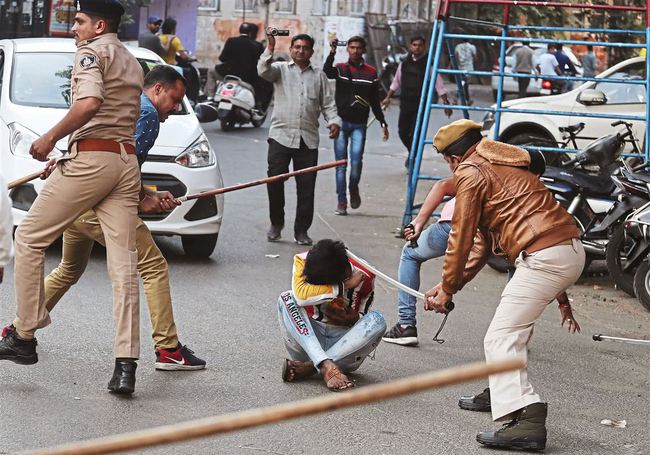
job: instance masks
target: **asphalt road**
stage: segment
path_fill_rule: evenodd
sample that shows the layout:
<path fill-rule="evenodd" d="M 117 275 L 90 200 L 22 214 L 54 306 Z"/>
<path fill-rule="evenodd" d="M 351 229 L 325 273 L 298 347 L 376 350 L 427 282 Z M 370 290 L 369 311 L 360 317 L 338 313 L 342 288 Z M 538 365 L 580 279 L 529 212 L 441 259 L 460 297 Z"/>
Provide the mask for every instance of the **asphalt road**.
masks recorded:
<path fill-rule="evenodd" d="M 111 294 L 103 249 L 96 248 L 86 274 L 55 309 L 52 325 L 38 333 L 40 362 L 32 367 L 0 363 L 0 454 L 98 437 L 327 394 L 319 378 L 296 384 L 284 384 L 279 376 L 286 353 L 279 335 L 275 304 L 278 294 L 290 286 L 292 256 L 304 249 L 292 243 L 291 230 L 295 205 L 294 183 L 287 182 L 287 219 L 283 242 L 270 244 L 264 239 L 268 223 L 266 190 L 262 187 L 227 194 L 224 221 L 216 252 L 209 260 L 197 261 L 185 258 L 178 238 L 161 238 L 159 243 L 169 262 L 176 319 L 182 341 L 208 361 L 208 369 L 196 372 L 156 372 L 145 303 L 142 297 L 142 352 L 135 394 L 130 400 L 112 396 L 105 389 L 113 367 Z M 552 304 L 538 323 L 530 347 L 530 379 L 549 406 L 547 454 L 648 454 L 650 443 L 650 352 L 649 347 L 592 342 L 593 333 L 647 338 L 650 333 L 650 318 L 635 300 L 616 290 L 597 268 L 570 291 L 583 334 L 569 335 L 559 327 L 559 313 Z M 476 431 L 498 428 L 486 414 L 461 411 L 457 405 L 458 395 L 481 392 L 486 381 L 476 381 L 394 400 L 179 445 L 154 448 L 142 453 L 305 454 L 493 454 L 475 443 Z M 373 125 L 368 134 L 361 190 L 363 205 L 346 217 L 335 216 L 334 171 L 328 170 L 318 175 L 316 213 L 310 233 L 314 239 L 340 237 L 354 252 L 395 277 L 402 243 L 393 233 L 401 222 L 405 191 L 404 153 L 396 134 L 397 107 L 391 107 L 388 117 L 393 136 L 388 143 L 381 143 L 379 126 Z M 353 378 L 362 386 L 483 359 L 482 341 L 506 277 L 487 268 L 455 298 L 456 306 L 442 335 L 447 341 L 441 345 L 430 340 L 442 318 L 419 312 L 420 347 L 410 349 L 382 343 L 373 359 L 368 359 Z M 266 168 L 266 129 L 245 128 L 224 135 L 214 123 L 205 128 L 217 152 L 226 185 L 264 177 Z M 396 322 L 396 291 L 380 282 L 376 291 L 375 307 L 385 314 L 389 326 Z M 14 314 L 13 272 L 9 270 L 0 289 L 0 322 L 9 323 Z M 438 282 L 443 261 L 434 259 L 422 268 L 424 291 Z M 447 172 L 443 161 L 427 151 L 424 165 L 431 171 Z M 319 163 L 333 160 L 332 147 L 323 130 Z M 60 257 L 60 244 L 48 250 L 46 271 L 52 270 Z M 613 428 L 599 424 L 602 419 L 627 420 L 627 428 Z M 436 116 L 431 126 L 438 127 L 443 120 Z M 419 193 L 422 198 L 428 186 L 423 185 Z"/>

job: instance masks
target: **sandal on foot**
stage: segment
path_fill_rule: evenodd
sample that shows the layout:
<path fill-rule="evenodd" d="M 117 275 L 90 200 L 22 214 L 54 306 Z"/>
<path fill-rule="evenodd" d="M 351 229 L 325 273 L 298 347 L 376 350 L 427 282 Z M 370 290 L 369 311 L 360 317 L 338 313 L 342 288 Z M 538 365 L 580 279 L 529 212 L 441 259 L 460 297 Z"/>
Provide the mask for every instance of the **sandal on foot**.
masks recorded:
<path fill-rule="evenodd" d="M 346 387 L 342 388 L 338 388 L 330 386 L 330 380 L 336 377 L 337 378 L 346 377 L 337 366 L 332 366 L 323 376 L 327 388 L 331 391 L 337 392 L 353 388 L 354 384 L 350 380 L 346 378 Z"/>
<path fill-rule="evenodd" d="M 304 371 L 298 372 L 296 369 L 296 362 L 288 359 L 285 359 L 282 370 L 282 378 L 284 382 L 293 382 L 299 380 L 305 379 L 310 377 L 317 371 L 313 368 L 309 368 Z M 293 378 L 289 380 L 289 373 L 293 373 Z"/>

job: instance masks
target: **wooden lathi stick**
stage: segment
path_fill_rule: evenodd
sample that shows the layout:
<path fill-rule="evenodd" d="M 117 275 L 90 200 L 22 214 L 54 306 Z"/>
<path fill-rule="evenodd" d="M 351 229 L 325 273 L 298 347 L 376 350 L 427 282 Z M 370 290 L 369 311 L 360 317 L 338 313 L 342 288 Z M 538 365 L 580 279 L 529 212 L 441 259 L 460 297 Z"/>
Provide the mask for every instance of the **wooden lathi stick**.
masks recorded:
<path fill-rule="evenodd" d="M 274 176 L 240 184 L 185 196 L 178 198 L 179 201 L 183 202 L 194 199 L 203 198 L 238 190 L 250 187 L 287 179 L 299 175 L 316 172 L 322 170 L 347 164 L 347 160 L 340 160 L 306 168 L 300 170 Z"/>
<path fill-rule="evenodd" d="M 39 177 L 40 177 L 43 172 L 43 170 L 41 170 L 12 181 L 8 183 L 8 189 L 10 190 L 16 187 L 24 184 Z"/>
<path fill-rule="evenodd" d="M 27 454 L 46 454 L 53 455 L 72 454 L 79 455 L 112 453 L 172 443 L 245 429 L 334 410 L 407 395 L 417 392 L 479 379 L 490 375 L 525 368 L 525 361 L 518 359 L 488 363 L 475 363 L 404 378 L 386 383 L 367 386 L 336 394 L 329 394 L 309 399 L 212 417 L 133 432 L 22 453 Z"/>

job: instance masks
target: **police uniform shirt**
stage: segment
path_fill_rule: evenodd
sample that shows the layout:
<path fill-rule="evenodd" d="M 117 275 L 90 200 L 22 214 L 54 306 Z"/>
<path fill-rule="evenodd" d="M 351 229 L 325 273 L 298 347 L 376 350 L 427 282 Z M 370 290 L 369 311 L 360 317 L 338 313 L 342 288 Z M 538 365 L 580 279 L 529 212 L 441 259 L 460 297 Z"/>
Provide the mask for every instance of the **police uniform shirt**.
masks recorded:
<path fill-rule="evenodd" d="M 88 122 L 71 135 L 70 144 L 85 138 L 111 140 L 134 145 L 135 125 L 140 113 L 140 97 L 143 87 L 143 70 L 135 58 L 118 39 L 116 33 L 108 33 L 93 39 L 78 42 L 77 46 L 71 84 L 73 102 L 90 97 L 98 98 L 102 103 L 96 115 Z"/>

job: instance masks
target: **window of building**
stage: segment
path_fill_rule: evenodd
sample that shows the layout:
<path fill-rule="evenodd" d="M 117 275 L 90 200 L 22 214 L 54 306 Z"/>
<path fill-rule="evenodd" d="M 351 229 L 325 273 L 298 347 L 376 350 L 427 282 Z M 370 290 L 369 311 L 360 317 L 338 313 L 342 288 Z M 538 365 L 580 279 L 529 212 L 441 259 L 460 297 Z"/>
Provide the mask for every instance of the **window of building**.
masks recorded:
<path fill-rule="evenodd" d="M 368 0 L 354 0 L 350 1 L 350 14 L 353 15 L 362 15 L 366 13 L 368 9 Z"/>
<path fill-rule="evenodd" d="M 312 15 L 322 15 L 326 16 L 331 14 L 331 0 L 313 0 L 312 5 Z"/>
<path fill-rule="evenodd" d="M 295 13 L 296 0 L 277 0 L 277 7 L 276 7 L 278 12 L 287 13 Z"/>
<path fill-rule="evenodd" d="M 235 7 L 236 10 L 243 11 L 243 10 L 248 11 L 257 11 L 259 3 L 259 1 L 257 0 L 236 0 Z"/>
<path fill-rule="evenodd" d="M 198 6 L 200 10 L 213 11 L 220 11 L 220 0 L 198 0 Z"/>

